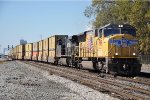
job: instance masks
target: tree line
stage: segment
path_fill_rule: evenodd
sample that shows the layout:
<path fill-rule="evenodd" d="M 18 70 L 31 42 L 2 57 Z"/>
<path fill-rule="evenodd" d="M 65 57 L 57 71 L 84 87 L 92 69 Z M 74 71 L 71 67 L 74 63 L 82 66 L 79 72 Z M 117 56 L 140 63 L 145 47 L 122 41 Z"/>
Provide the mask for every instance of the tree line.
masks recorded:
<path fill-rule="evenodd" d="M 92 23 L 95 28 L 97 28 L 101 26 L 105 25 L 109 23 L 118 23 L 116 24 L 128 23 L 135 27 L 136 28 L 137 36 L 137 37 L 139 41 L 138 50 L 140 54 L 150 54 L 150 1 L 148 0 L 92 0 L 92 4 L 85 9 L 84 14 L 86 17 L 90 17 L 89 18 L 94 16 L 94 19 Z"/>

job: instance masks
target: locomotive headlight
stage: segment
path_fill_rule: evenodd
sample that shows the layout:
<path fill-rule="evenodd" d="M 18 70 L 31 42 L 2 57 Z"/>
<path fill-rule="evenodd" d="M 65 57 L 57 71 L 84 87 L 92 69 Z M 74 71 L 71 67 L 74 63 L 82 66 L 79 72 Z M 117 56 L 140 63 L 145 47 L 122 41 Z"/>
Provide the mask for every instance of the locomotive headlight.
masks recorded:
<path fill-rule="evenodd" d="M 115 55 L 118 55 L 118 53 L 115 53 Z"/>
<path fill-rule="evenodd" d="M 136 53 L 133 53 L 133 55 L 136 55 Z"/>
<path fill-rule="evenodd" d="M 123 27 L 123 25 L 118 25 L 118 27 Z"/>

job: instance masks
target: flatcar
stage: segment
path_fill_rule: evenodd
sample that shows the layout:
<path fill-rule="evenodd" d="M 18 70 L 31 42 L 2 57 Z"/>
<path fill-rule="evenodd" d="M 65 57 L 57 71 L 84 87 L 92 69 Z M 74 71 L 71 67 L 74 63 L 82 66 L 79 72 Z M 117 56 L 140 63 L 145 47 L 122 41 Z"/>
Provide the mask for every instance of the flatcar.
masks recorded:
<path fill-rule="evenodd" d="M 23 53 L 19 54 L 19 60 L 21 56 L 23 58 L 21 59 L 39 61 L 53 63 L 56 65 L 61 64 L 59 65 L 64 65 L 72 67 L 82 68 L 87 64 L 83 62 L 91 62 L 92 66 L 95 70 L 104 71 L 107 73 L 113 73 L 127 75 L 137 75 L 140 73 L 141 69 L 141 65 L 138 59 L 138 53 L 137 49 L 138 41 L 136 38 L 136 29 L 132 26 L 128 24 L 124 24 L 120 25 L 116 24 L 108 24 L 104 26 L 93 30 L 87 31 L 84 32 L 76 35 L 71 36 L 65 35 L 55 35 L 47 38 L 38 42 L 26 44 L 25 48 L 21 48 L 25 50 L 20 50 L 25 53 Z M 18 56 L 17 50 L 18 46 L 16 46 L 13 50 L 12 52 L 13 58 L 18 58 Z"/>

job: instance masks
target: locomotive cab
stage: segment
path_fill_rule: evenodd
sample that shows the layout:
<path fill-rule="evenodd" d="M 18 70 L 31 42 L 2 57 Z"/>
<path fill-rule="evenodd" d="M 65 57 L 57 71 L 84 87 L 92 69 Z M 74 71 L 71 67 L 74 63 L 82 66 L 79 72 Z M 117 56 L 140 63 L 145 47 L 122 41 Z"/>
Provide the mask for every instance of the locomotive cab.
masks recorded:
<path fill-rule="evenodd" d="M 103 56 L 105 57 L 105 61 L 106 71 L 115 73 L 113 72 L 120 74 L 131 75 L 135 75 L 139 74 L 141 69 L 141 65 L 138 60 L 138 53 L 137 49 L 138 41 L 136 38 L 136 32 L 135 28 L 130 25 L 126 24 L 122 25 L 116 25 L 110 24 L 107 26 L 103 27 L 99 29 L 99 33 L 98 37 L 99 37 L 101 41 L 101 45 L 97 45 L 99 46 L 97 47 L 101 49 L 101 52 L 99 52 L 99 57 Z"/>

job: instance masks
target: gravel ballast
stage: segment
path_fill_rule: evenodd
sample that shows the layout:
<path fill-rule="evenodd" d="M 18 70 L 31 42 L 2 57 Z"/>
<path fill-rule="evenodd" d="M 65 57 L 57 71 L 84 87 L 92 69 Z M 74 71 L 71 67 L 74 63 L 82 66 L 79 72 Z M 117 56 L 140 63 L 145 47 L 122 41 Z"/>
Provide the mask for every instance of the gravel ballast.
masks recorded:
<path fill-rule="evenodd" d="M 18 61 L 9 61 L 11 62 L 6 62 L 2 64 L 0 64 L 0 100 L 116 100 L 116 98 L 111 97 L 107 94 L 103 94 L 86 86 L 82 85 L 79 84 L 64 78 L 54 75 L 49 75 L 49 72 L 42 70 L 30 65 L 28 65 Z"/>
<path fill-rule="evenodd" d="M 141 71 L 141 72 L 150 73 L 150 64 L 142 64 Z"/>

